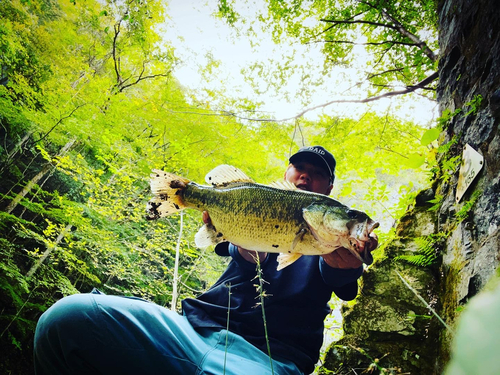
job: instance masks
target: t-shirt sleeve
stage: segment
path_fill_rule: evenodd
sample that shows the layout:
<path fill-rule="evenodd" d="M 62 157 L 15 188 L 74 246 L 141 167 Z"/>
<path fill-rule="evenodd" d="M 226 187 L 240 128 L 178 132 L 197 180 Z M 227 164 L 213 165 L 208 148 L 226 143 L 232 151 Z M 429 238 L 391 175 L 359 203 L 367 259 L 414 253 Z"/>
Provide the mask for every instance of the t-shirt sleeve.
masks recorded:
<path fill-rule="evenodd" d="M 330 267 L 321 256 L 319 259 L 319 264 L 320 272 L 324 282 L 328 285 L 331 286 L 335 294 L 340 298 L 347 301 L 355 298 L 358 291 L 357 279 L 363 274 L 363 266 L 355 269 L 342 269 Z"/>

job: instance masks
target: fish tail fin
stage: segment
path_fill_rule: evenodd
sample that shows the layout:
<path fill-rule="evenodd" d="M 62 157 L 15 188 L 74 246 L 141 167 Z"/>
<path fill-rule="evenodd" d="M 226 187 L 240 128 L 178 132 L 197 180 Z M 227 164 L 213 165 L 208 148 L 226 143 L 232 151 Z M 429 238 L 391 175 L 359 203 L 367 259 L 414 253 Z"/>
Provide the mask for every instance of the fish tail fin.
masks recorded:
<path fill-rule="evenodd" d="M 195 236 L 195 243 L 196 247 L 203 249 L 212 245 L 215 245 L 221 242 L 226 240 L 222 234 L 222 233 L 216 231 L 215 227 L 210 224 L 204 224 L 198 231 Z"/>
<path fill-rule="evenodd" d="M 282 253 L 277 257 L 278 265 L 277 270 L 279 271 L 284 268 L 290 265 L 300 258 L 303 255 L 299 253 Z"/>
<path fill-rule="evenodd" d="M 161 218 L 183 210 L 186 206 L 183 200 L 183 191 L 189 182 L 189 180 L 161 170 L 153 169 L 150 182 L 151 190 L 155 196 L 147 203 L 147 219 L 153 220 Z"/>

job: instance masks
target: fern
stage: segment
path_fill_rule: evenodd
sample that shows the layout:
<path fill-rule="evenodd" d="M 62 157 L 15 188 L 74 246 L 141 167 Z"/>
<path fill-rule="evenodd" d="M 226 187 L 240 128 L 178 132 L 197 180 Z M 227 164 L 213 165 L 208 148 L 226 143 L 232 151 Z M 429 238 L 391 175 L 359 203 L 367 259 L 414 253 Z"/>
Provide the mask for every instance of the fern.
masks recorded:
<path fill-rule="evenodd" d="M 477 189 L 472 195 L 470 200 L 464 203 L 463 207 L 455 214 L 455 217 L 457 221 L 457 224 L 461 222 L 467 218 L 470 211 L 481 194 L 482 192 L 478 190 Z"/>
<path fill-rule="evenodd" d="M 435 257 L 432 257 L 426 256 L 422 254 L 416 254 L 412 255 L 402 255 L 395 258 L 397 260 L 401 260 L 406 262 L 417 266 L 424 267 L 431 265 L 436 260 Z"/>
<path fill-rule="evenodd" d="M 426 202 L 430 203 L 434 205 L 427 210 L 429 211 L 435 211 L 439 210 L 442 204 L 444 197 L 444 196 L 437 194 L 436 194 L 434 199 L 433 199 Z"/>
<path fill-rule="evenodd" d="M 463 106 L 467 106 L 470 108 L 469 109 L 464 115 L 464 116 L 468 116 L 470 114 L 476 115 L 481 106 L 483 99 L 484 98 L 480 95 L 476 95 L 472 100 L 464 104 L 466 105 Z"/>
<path fill-rule="evenodd" d="M 439 233 L 415 238 L 415 242 L 417 246 L 418 250 L 413 254 L 406 254 L 398 256 L 394 258 L 397 261 L 404 261 L 413 265 L 421 267 L 425 267 L 434 264 L 437 259 L 438 255 L 438 242 L 447 235 L 443 233 Z"/>

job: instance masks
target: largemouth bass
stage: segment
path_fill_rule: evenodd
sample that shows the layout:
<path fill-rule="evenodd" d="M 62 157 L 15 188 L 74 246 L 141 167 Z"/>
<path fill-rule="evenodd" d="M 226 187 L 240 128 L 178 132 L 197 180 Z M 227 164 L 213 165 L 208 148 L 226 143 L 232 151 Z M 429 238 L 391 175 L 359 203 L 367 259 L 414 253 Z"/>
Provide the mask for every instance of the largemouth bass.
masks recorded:
<path fill-rule="evenodd" d="M 205 224 L 195 236 L 196 247 L 203 248 L 224 241 L 228 241 L 247 250 L 281 253 L 278 259 L 278 270 L 287 266 L 303 255 L 318 255 L 330 253 L 341 247 L 347 248 L 355 257 L 367 264 L 371 264 L 373 259 L 369 251 L 360 252 L 360 242 L 369 240 L 369 234 L 380 225 L 363 212 L 351 209 L 332 198 L 324 195 L 300 190 L 291 183 L 283 181 L 268 186 L 256 183 L 236 167 L 221 165 L 208 173 L 205 179 L 209 186 L 197 184 L 185 178 L 159 170 L 152 170 L 150 185 L 154 196 L 147 204 L 147 218 L 152 220 L 162 218 L 187 208 L 208 211 L 211 219 L 211 225 Z"/>

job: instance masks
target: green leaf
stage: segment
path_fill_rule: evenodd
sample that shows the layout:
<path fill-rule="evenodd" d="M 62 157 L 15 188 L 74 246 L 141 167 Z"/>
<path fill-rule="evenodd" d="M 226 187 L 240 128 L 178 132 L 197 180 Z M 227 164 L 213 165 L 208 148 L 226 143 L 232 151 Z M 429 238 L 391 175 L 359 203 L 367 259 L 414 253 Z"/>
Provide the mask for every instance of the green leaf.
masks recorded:
<path fill-rule="evenodd" d="M 437 140 L 440 134 L 440 129 L 436 128 L 431 128 L 433 129 L 428 129 L 423 135 L 421 139 L 421 142 L 422 146 L 426 146 L 433 142 L 433 141 Z"/>
<path fill-rule="evenodd" d="M 420 167 L 424 164 L 426 160 L 425 156 L 423 156 L 419 154 L 414 153 L 409 155 L 408 154 L 408 159 L 406 163 L 406 165 L 410 168 L 411 168 L 415 169 Z"/>

